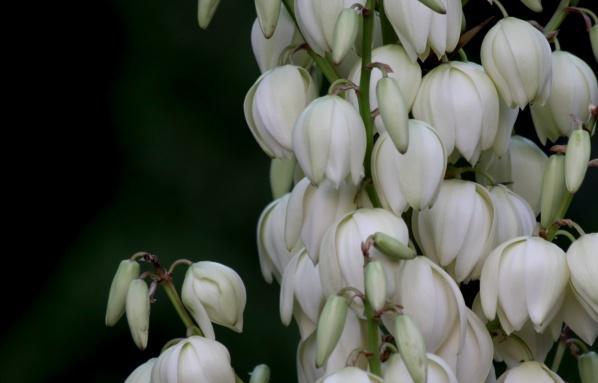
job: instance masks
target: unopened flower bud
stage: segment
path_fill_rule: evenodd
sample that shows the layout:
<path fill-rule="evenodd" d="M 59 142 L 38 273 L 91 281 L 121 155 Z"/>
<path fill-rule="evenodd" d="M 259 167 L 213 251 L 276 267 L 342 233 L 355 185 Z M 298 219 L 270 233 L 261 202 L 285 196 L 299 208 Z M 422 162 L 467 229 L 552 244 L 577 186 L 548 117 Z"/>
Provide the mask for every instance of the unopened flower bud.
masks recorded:
<path fill-rule="evenodd" d="M 374 310 L 376 312 L 382 310 L 386 301 L 386 278 L 382 263 L 379 261 L 370 261 L 365 268 L 365 292 L 367 300 Z"/>
<path fill-rule="evenodd" d="M 595 277 L 598 273 L 598 233 L 591 233 L 582 236 L 572 243 L 567 251 L 566 259 L 571 275 L 571 284 L 575 295 L 579 300 L 580 303 L 593 318 L 598 322 L 598 278 Z"/>
<path fill-rule="evenodd" d="M 427 374 L 427 366 L 426 347 L 425 342 L 421 333 L 416 325 L 409 316 L 400 313 L 395 320 L 395 339 L 401 356 L 414 382 L 415 383 L 425 383 Z"/>
<path fill-rule="evenodd" d="M 524 5 L 530 9 L 535 12 L 542 12 L 543 8 L 541 2 L 541 0 L 521 0 L 521 1 Z"/>
<path fill-rule="evenodd" d="M 542 184 L 541 207 L 541 226 L 545 228 L 549 227 L 557 218 L 563 200 L 568 192 L 566 188 L 565 177 L 565 156 L 557 154 L 553 154 L 549 159 L 545 169 Z"/>
<path fill-rule="evenodd" d="M 499 94 L 505 101 L 508 106 L 524 108 L 527 104 L 537 102 L 544 104 L 550 94 L 552 70 L 551 49 L 544 35 L 527 22 L 513 17 L 505 17 L 489 30 L 484 38 L 481 49 L 481 58 L 484 68 L 495 84 Z"/>
<path fill-rule="evenodd" d="M 198 336 L 192 336 L 167 349 L 160 355 L 152 370 L 151 383 L 181 383 L 198 382 L 221 383 L 235 383 L 235 374 L 230 364 L 230 356 L 227 348 L 217 341 Z"/>
<path fill-rule="evenodd" d="M 365 129 L 361 117 L 351 104 L 340 97 L 330 95 L 316 99 L 304 110 L 298 118 L 293 129 L 292 146 L 298 162 L 306 175 L 313 183 L 319 184 L 326 178 L 333 182 L 337 188 L 348 175 L 356 186 L 364 175 L 363 164 L 366 148 L 366 142 Z"/>
<path fill-rule="evenodd" d="M 281 4 L 281 0 L 255 0 L 255 5 L 257 16 L 258 21 L 264 36 L 268 39 L 273 35 L 276 29 L 280 12 Z"/>
<path fill-rule="evenodd" d="M 567 151 L 565 157 L 565 176 L 566 186 L 569 193 L 576 193 L 583 181 L 588 167 L 588 163 L 590 159 L 591 149 L 590 134 L 585 130 L 581 129 L 577 129 L 570 136 L 567 146 Z"/>
<path fill-rule="evenodd" d="M 200 28 L 205 29 L 207 28 L 221 0 L 198 0 L 198 11 L 197 15 L 198 21 Z"/>
<path fill-rule="evenodd" d="M 127 260 L 121 261 L 114 276 L 110 287 L 108 300 L 105 319 L 106 326 L 114 326 L 125 312 L 126 298 L 129 285 L 132 281 L 139 277 L 139 264 L 135 261 Z"/>
<path fill-rule="evenodd" d="M 337 19 L 334 29 L 332 49 L 332 58 L 334 63 L 336 64 L 340 63 L 349 52 L 354 45 L 359 27 L 360 16 L 354 8 L 347 8 L 342 10 Z"/>
<path fill-rule="evenodd" d="M 593 351 L 585 353 L 578 358 L 578 367 L 581 383 L 594 383 L 598 375 L 598 354 Z"/>
<path fill-rule="evenodd" d="M 321 378 L 315 383 L 383 383 L 382 379 L 373 374 L 358 368 L 354 367 L 345 367 L 331 374 Z"/>
<path fill-rule="evenodd" d="M 409 113 L 400 89 L 399 82 L 395 79 L 391 77 L 386 77 L 379 80 L 376 87 L 376 92 L 380 114 L 383 121 L 385 129 L 388 133 L 394 145 L 401 154 L 405 154 L 407 150 L 409 142 Z"/>
<path fill-rule="evenodd" d="M 316 365 L 319 367 L 325 363 L 332 352 L 335 348 L 339 340 L 343 330 L 347 316 L 348 305 L 345 298 L 337 295 L 331 295 L 328 298 L 321 312 L 317 328 L 317 344 Z"/>
<path fill-rule="evenodd" d="M 270 183 L 272 195 L 274 199 L 280 198 L 290 190 L 293 183 L 296 164 L 296 160 L 292 158 L 290 159 L 281 159 L 275 158 L 271 160 L 270 173 Z"/>
<path fill-rule="evenodd" d="M 151 373 L 154 365 L 158 358 L 152 358 L 147 361 L 136 368 L 127 378 L 124 383 L 151 383 Z"/>
<path fill-rule="evenodd" d="M 589 34 L 591 43 L 592 51 L 597 62 L 598 60 L 598 24 L 595 24 L 590 30 Z"/>
<path fill-rule="evenodd" d="M 147 346 L 149 330 L 150 310 L 150 301 L 149 290 L 146 282 L 141 279 L 135 279 L 130 283 L 126 299 L 126 315 L 132 337 L 135 343 L 139 349 L 144 350 Z"/>
<path fill-rule="evenodd" d="M 270 368 L 265 364 L 259 364 L 261 365 L 256 366 L 252 372 L 250 373 L 251 377 L 250 378 L 249 383 L 269 383 L 270 381 L 270 375 L 271 377 Z"/>
<path fill-rule="evenodd" d="M 201 261 L 191 265 L 186 274 L 182 289 L 182 300 L 185 305 L 191 308 L 196 308 L 201 304 L 212 322 L 219 324 L 237 332 L 242 332 L 243 324 L 243 314 L 246 303 L 246 291 L 242 280 L 234 270 L 219 263 L 207 261 Z"/>
<path fill-rule="evenodd" d="M 565 383 L 558 375 L 543 364 L 535 361 L 527 361 L 517 366 L 506 371 L 498 378 L 497 383 L 521 382 L 530 383 Z"/>
<path fill-rule="evenodd" d="M 372 238 L 375 248 L 382 252 L 386 256 L 396 261 L 403 260 L 407 260 L 415 258 L 417 254 L 415 250 L 404 244 L 400 241 L 384 233 L 378 232 L 373 235 Z"/>

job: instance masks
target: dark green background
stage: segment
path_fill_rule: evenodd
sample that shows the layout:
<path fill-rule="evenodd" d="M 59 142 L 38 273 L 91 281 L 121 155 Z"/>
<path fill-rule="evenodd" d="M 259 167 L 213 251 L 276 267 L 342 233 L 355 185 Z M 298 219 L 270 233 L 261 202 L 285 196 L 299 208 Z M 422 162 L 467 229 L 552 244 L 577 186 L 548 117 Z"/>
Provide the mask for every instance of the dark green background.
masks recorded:
<path fill-rule="evenodd" d="M 229 348 L 237 372 L 244 377 L 258 362 L 271 365 L 275 382 L 295 381 L 295 349 L 298 336 L 294 325 L 285 331 L 278 317 L 278 286 L 269 286 L 261 279 L 255 246 L 255 226 L 261 209 L 269 202 L 268 159 L 258 148 L 244 122 L 242 110 L 243 96 L 258 75 L 249 44 L 249 33 L 254 15 L 253 2 L 223 0 L 208 31 L 200 31 L 196 24 L 196 1 L 117 0 L 86 3 L 47 4 L 30 13 L 37 28 L 16 53 L 31 56 L 22 67 L 26 75 L 11 78 L 17 84 L 15 96 L 25 102 L 19 131 L 24 143 L 14 180 L 15 199 L 8 202 L 12 229 L 4 257 L 7 263 L 0 338 L 0 382 L 120 382 L 136 365 L 157 354 L 166 340 L 183 334 L 184 329 L 161 292 L 152 308 L 149 349 L 140 353 L 131 342 L 125 320 L 109 330 L 103 324 L 108 286 L 118 262 L 137 250 L 152 250 L 167 264 L 180 257 L 223 262 L 237 270 L 246 283 L 248 298 L 243 335 L 217 327 L 217 338 Z M 597 231 L 595 196 L 598 184 L 595 170 L 572 205 L 571 214 L 589 231 Z M 587 36 L 577 21 L 568 20 L 560 43 L 590 62 L 591 58 Z M 468 5 L 473 22 L 494 13 L 483 1 Z M 518 129 L 531 134 L 525 114 Z M 508 6 L 520 12 L 519 2 Z M 546 14 L 535 18 L 545 23 Z M 547 9 L 554 2 L 543 0 Z"/>

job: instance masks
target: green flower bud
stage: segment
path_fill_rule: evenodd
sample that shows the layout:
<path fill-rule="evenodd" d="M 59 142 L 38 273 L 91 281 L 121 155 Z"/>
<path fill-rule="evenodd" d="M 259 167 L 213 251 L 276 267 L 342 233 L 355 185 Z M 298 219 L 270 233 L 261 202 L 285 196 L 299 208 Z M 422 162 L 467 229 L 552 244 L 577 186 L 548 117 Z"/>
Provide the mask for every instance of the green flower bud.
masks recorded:
<path fill-rule="evenodd" d="M 139 264 L 135 261 L 127 260 L 122 260 L 114 276 L 110 287 L 108 300 L 105 319 L 105 324 L 110 327 L 115 325 L 125 312 L 125 305 L 128 288 L 130 283 L 139 276 Z"/>
<path fill-rule="evenodd" d="M 398 315 L 395 320 L 395 339 L 401 356 L 414 382 L 415 383 L 425 383 L 427 379 L 427 368 L 426 345 L 423 337 L 415 323 L 406 315 Z"/>
<path fill-rule="evenodd" d="M 149 290 L 146 282 L 141 279 L 135 279 L 130 283 L 126 298 L 126 315 L 132 337 L 135 343 L 139 349 L 143 350 L 147 347 L 149 329 L 150 307 L 150 303 Z"/>
<path fill-rule="evenodd" d="M 541 203 L 541 227 L 546 228 L 552 224 L 557 218 L 558 211 L 560 207 L 561 203 L 567 192 L 565 181 L 565 156 L 555 154 L 550 157 L 546 166 L 543 177 Z"/>
<path fill-rule="evenodd" d="M 198 23 L 201 29 L 205 29 L 207 28 L 219 4 L 220 0 L 198 0 Z"/>
<path fill-rule="evenodd" d="M 316 365 L 319 367 L 323 366 L 332 352 L 335 348 L 343 331 L 347 315 L 348 305 L 345 298 L 337 295 L 331 295 L 328 298 L 322 310 L 318 323 L 316 337 L 317 348 L 316 357 Z"/>
<path fill-rule="evenodd" d="M 386 299 L 386 281 L 385 274 L 382 263 L 379 261 L 372 261 L 367 264 L 365 271 L 365 293 L 368 301 L 372 307 L 376 312 L 380 311 L 384 306 Z"/>
<path fill-rule="evenodd" d="M 595 380 L 598 376 L 598 355 L 595 351 L 591 351 L 584 354 L 579 357 L 578 362 L 578 368 L 580 376 L 581 383 L 590 383 L 595 382 Z"/>
<path fill-rule="evenodd" d="M 397 80 L 390 77 L 386 77 L 379 80 L 376 87 L 376 92 L 380 114 L 384 124 L 384 126 L 396 148 L 401 154 L 405 154 L 407 150 L 409 141 L 409 121 L 408 110 Z"/>
<path fill-rule="evenodd" d="M 280 198 L 285 194 L 289 192 L 293 183 L 296 164 L 295 159 L 283 159 L 275 158 L 271 160 L 270 173 L 270 182 L 272 195 L 274 199 Z"/>
<path fill-rule="evenodd" d="M 442 0 L 419 0 L 420 2 L 421 3 L 434 11 L 440 14 L 446 14 L 446 8 Z"/>
<path fill-rule="evenodd" d="M 345 8 L 338 16 L 334 29 L 332 49 L 332 56 L 333 62 L 337 64 L 340 63 L 349 52 L 355 43 L 359 28 L 360 16 L 357 11 L 351 8 Z"/>
<path fill-rule="evenodd" d="M 376 232 L 372 237 L 374 243 L 374 247 L 380 251 L 385 255 L 393 260 L 397 261 L 402 260 L 407 260 L 415 258 L 417 254 L 416 251 L 404 244 L 398 240 L 388 235 L 381 232 Z"/>
<path fill-rule="evenodd" d="M 280 12 L 281 4 L 281 0 L 255 0 L 255 6 L 258 20 L 259 24 L 264 36 L 268 39 L 273 35 L 276 29 Z"/>
<path fill-rule="evenodd" d="M 596 61 L 598 61 L 598 24 L 595 24 L 590 30 L 590 32 L 589 32 L 592 50 Z"/>
<path fill-rule="evenodd" d="M 257 366 L 256 366 L 252 372 L 250 373 L 251 377 L 249 381 L 249 383 L 269 383 L 270 381 L 270 369 L 266 364 L 262 364 Z"/>
<path fill-rule="evenodd" d="M 591 153 L 591 147 L 590 136 L 588 132 L 582 129 L 578 129 L 573 132 L 570 137 L 568 142 L 566 155 L 565 156 L 565 180 L 567 190 L 571 193 L 576 193 L 583 181 L 586 173 Z"/>
<path fill-rule="evenodd" d="M 541 0 L 521 0 L 524 5 L 531 10 L 538 13 L 541 12 L 542 12 L 543 8 L 541 2 Z"/>

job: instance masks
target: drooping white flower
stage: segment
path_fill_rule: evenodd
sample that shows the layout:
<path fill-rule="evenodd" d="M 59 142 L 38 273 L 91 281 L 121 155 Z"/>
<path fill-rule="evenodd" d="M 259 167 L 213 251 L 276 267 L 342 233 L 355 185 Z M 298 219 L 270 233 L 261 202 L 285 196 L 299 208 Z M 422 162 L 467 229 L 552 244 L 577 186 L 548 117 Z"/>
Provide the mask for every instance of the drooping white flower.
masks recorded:
<path fill-rule="evenodd" d="M 550 47 L 544 35 L 527 22 L 513 17 L 505 17 L 489 30 L 484 38 L 481 48 L 481 60 L 485 70 L 495 84 L 499 94 L 505 101 L 508 106 L 524 108 L 528 103 L 536 103 L 544 104 L 550 95 L 552 70 L 551 53 Z"/>
<path fill-rule="evenodd" d="M 591 233 L 582 236 L 572 243 L 567 252 L 566 260 L 571 274 L 571 283 L 574 294 L 578 297 L 580 303 L 593 318 L 596 322 L 598 319 L 598 233 Z"/>
<path fill-rule="evenodd" d="M 147 361 L 139 366 L 129 375 L 125 381 L 125 383 L 151 383 L 151 374 L 152 370 L 157 358 L 152 358 Z"/>
<path fill-rule="evenodd" d="M 315 383 L 383 383 L 383 380 L 377 376 L 373 374 L 358 368 L 354 367 L 345 367 L 322 378 Z"/>
<path fill-rule="evenodd" d="M 579 295 L 575 293 L 570 282 L 569 284 L 561 310 L 562 319 L 565 324 L 578 336 L 586 343 L 592 345 L 598 336 L 598 319 L 594 318 L 580 302 Z"/>
<path fill-rule="evenodd" d="M 418 210 L 430 207 L 435 201 L 443 179 L 447 164 L 446 156 L 440 138 L 434 129 L 425 123 L 417 120 L 409 120 L 410 146 L 405 154 L 400 154 L 391 140 L 387 133 L 382 134 L 377 141 L 372 152 L 372 178 L 383 207 L 392 210 L 395 214 L 400 215 L 410 206 Z"/>
<path fill-rule="evenodd" d="M 198 336 L 192 336 L 165 350 L 159 357 L 153 366 L 151 380 L 152 383 L 189 383 L 201 381 L 213 383 L 235 383 L 235 374 L 230 364 L 230 356 L 227 348 L 217 341 Z"/>
<path fill-rule="evenodd" d="M 589 115 L 589 106 L 598 104 L 598 81 L 590 66 L 579 58 L 567 52 L 558 50 L 552 53 L 551 59 L 552 63 L 552 83 L 549 97 L 546 104 L 532 104 L 530 108 L 536 132 L 541 142 L 545 144 L 547 139 L 554 142 L 561 136 L 569 136 L 578 126 L 578 121 L 585 122 Z"/>
<path fill-rule="evenodd" d="M 413 210 L 412 227 L 414 235 L 424 254 L 447 270 L 458 282 L 479 278 L 480 271 L 484 261 L 494 245 L 496 218 L 495 208 L 488 190 L 481 185 L 468 181 L 452 179 L 443 181 L 437 199 L 430 209 L 426 209 L 419 211 Z"/>
<path fill-rule="evenodd" d="M 363 176 L 363 160 L 365 156 L 366 146 L 365 129 L 361 117 L 351 104 L 340 97 L 329 95 L 314 100 L 299 116 L 293 129 L 293 149 L 297 159 L 306 176 L 315 184 L 319 184 L 325 179 L 330 179 L 338 188 L 344 179 L 349 176 L 353 184 L 357 185 Z"/>
<path fill-rule="evenodd" d="M 400 1 L 388 1 L 384 3 L 385 12 L 397 35 L 412 61 L 416 61 L 418 57 L 423 61 L 429 55 L 430 47 L 439 59 L 447 52 L 451 52 L 456 48 L 460 35 L 463 15 L 461 2 L 457 0 L 442 0 L 446 14 L 437 13 L 425 5 L 419 0 L 404 0 Z"/>
<path fill-rule="evenodd" d="M 525 382 L 526 383 L 565 383 L 558 375 L 543 364 L 535 361 L 528 361 L 506 371 L 498 378 L 497 383 Z"/>
<path fill-rule="evenodd" d="M 508 334 L 521 329 L 527 320 L 531 321 L 538 332 L 544 331 L 555 317 L 560 309 L 569 277 L 569 270 L 564 252 L 558 246 L 539 237 L 519 237 L 503 243 L 489 255 L 483 267 L 480 282 L 480 295 L 482 307 L 485 315 L 488 319 L 494 319 L 497 315 L 503 329 Z"/>
<path fill-rule="evenodd" d="M 297 118 L 304 109 L 316 96 L 316 91 L 309 73 L 304 68 L 292 65 L 286 65 L 277 67 L 264 73 L 249 90 L 244 101 L 244 109 L 246 121 L 254 137 L 264 152 L 271 157 L 282 158 L 293 158 L 292 131 Z"/>
<path fill-rule="evenodd" d="M 535 215 L 526 200 L 503 185 L 497 185 L 488 189 L 495 207 L 496 221 L 496 231 L 495 244 L 496 246 L 510 239 L 521 236 L 529 236 L 533 234 L 537 224 L 536 222 Z"/>
<path fill-rule="evenodd" d="M 324 295 L 330 295 L 338 293 L 343 287 L 354 287 L 364 292 L 364 257 L 362 251 L 361 243 L 366 241 L 370 235 L 381 232 L 391 236 L 406 245 L 408 244 L 408 228 L 402 219 L 383 209 L 360 209 L 344 216 L 328 229 L 321 244 L 319 265 L 320 269 L 320 274 Z M 398 264 L 390 260 L 376 249 L 372 247 L 369 252 L 371 259 L 381 261 L 387 274 L 387 294 L 393 294 L 395 286 L 393 273 L 397 270 Z"/>
<path fill-rule="evenodd" d="M 460 383 L 474 383 L 483 382 L 489 374 L 491 370 L 494 351 L 491 337 L 484 323 L 472 310 L 466 309 L 467 313 L 467 326 L 463 344 L 459 351 L 457 358 L 456 375 Z"/>
<path fill-rule="evenodd" d="M 426 383 L 455 383 L 459 382 L 448 364 L 440 357 L 436 355 L 429 353 L 427 355 L 427 378 Z M 394 382 L 409 383 L 415 383 L 408 371 L 399 353 L 396 353 L 390 357 L 383 367 L 383 376 L 386 382 L 390 383 Z"/>
<path fill-rule="evenodd" d="M 414 118 L 427 122 L 435 128 L 442 140 L 447 156 L 452 154 L 455 149 L 468 161 L 473 165 L 477 162 L 480 152 L 490 148 L 494 143 L 497 134 L 499 121 L 499 98 L 494 85 L 491 80 L 480 65 L 474 63 L 453 61 L 436 67 L 424 77 L 413 107 Z"/>

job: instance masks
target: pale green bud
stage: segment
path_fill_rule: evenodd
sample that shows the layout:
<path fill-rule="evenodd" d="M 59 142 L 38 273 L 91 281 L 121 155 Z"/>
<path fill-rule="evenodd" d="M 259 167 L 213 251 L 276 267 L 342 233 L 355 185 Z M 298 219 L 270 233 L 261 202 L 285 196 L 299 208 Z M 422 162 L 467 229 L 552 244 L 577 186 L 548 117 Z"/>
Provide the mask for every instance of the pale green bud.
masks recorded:
<path fill-rule="evenodd" d="M 366 297 L 373 309 L 377 312 L 383 309 L 386 299 L 386 278 L 382 263 L 379 261 L 370 261 L 365 268 L 365 291 Z"/>
<path fill-rule="evenodd" d="M 561 204 L 567 193 L 565 181 L 565 156 L 555 154 L 550 157 L 546 166 L 543 177 L 541 203 L 541 225 L 544 229 L 548 227 L 559 217 L 557 217 Z"/>
<path fill-rule="evenodd" d="M 281 0 L 255 0 L 255 5 L 258 21 L 264 36 L 268 39 L 273 35 L 276 29 L 280 12 L 281 4 Z"/>
<path fill-rule="evenodd" d="M 220 0 L 198 0 L 198 14 L 197 14 L 199 26 L 203 29 L 207 28 L 219 4 Z"/>
<path fill-rule="evenodd" d="M 427 374 L 427 366 L 426 347 L 424 339 L 421 333 L 416 325 L 409 316 L 401 314 L 396 317 L 395 322 L 395 340 L 402 358 L 414 382 L 415 383 L 425 383 Z"/>
<path fill-rule="evenodd" d="M 392 259 L 397 261 L 402 260 L 407 260 L 415 258 L 417 255 L 416 251 L 404 244 L 400 241 L 386 234 L 380 232 L 376 232 L 372 237 L 374 244 L 375 248 L 382 252 L 385 255 Z"/>
<path fill-rule="evenodd" d="M 346 8 L 338 16 L 334 29 L 332 48 L 332 58 L 334 63 L 339 64 L 349 52 L 354 45 L 359 27 L 360 16 L 355 9 L 350 8 Z"/>
<path fill-rule="evenodd" d="M 440 14 L 446 14 L 446 8 L 442 1 L 440 0 L 419 0 L 421 3 L 434 11 Z"/>
<path fill-rule="evenodd" d="M 149 330 L 150 308 L 150 301 L 149 290 L 146 282 L 141 279 L 135 279 L 130 283 L 126 299 L 126 315 L 132 337 L 135 343 L 139 349 L 144 350 L 147 346 Z"/>
<path fill-rule="evenodd" d="M 598 61 L 598 24 L 595 24 L 590 30 L 590 32 L 589 32 L 592 50 L 596 61 Z"/>
<path fill-rule="evenodd" d="M 271 160 L 270 173 L 270 182 L 272 195 L 274 199 L 280 198 L 290 190 L 293 184 L 296 162 L 295 158 L 284 159 L 275 158 Z"/>
<path fill-rule="evenodd" d="M 598 377 L 598 355 L 593 350 L 582 355 L 578 359 L 578 368 L 580 376 L 581 383 L 590 383 L 595 382 Z"/>
<path fill-rule="evenodd" d="M 378 105 L 381 117 L 384 123 L 384 126 L 396 148 L 401 154 L 405 154 L 407 150 L 409 142 L 409 114 L 397 80 L 390 77 L 386 77 L 379 80 L 376 87 L 376 93 L 378 101 Z"/>
<path fill-rule="evenodd" d="M 108 300 L 105 319 L 106 326 L 114 326 L 125 312 L 126 297 L 130 282 L 139 277 L 139 264 L 135 261 L 127 260 L 122 260 L 114 276 L 110 287 Z"/>
<path fill-rule="evenodd" d="M 541 2 L 541 0 L 521 0 L 524 5 L 530 9 L 535 12 L 542 12 L 543 8 Z"/>
<path fill-rule="evenodd" d="M 157 359 L 158 358 L 151 358 L 146 362 L 139 366 L 129 375 L 125 381 L 125 383 L 151 383 L 151 375 L 152 369 Z"/>
<path fill-rule="evenodd" d="M 316 365 L 319 367 L 324 365 L 328 358 L 335 348 L 343 331 L 347 315 L 348 305 L 345 298 L 337 295 L 330 295 L 323 308 L 318 322 L 316 340 L 317 345 L 316 360 Z"/>
<path fill-rule="evenodd" d="M 261 364 L 257 366 L 256 366 L 252 372 L 250 373 L 251 377 L 249 381 L 249 383 L 269 383 L 270 381 L 270 368 L 265 364 Z"/>
<path fill-rule="evenodd" d="M 568 143 L 565 158 L 565 178 L 567 190 L 571 193 L 576 193 L 583 181 L 588 167 L 588 163 L 590 159 L 591 151 L 591 147 L 590 136 L 588 132 L 582 129 L 578 129 L 573 132 L 570 137 Z"/>

